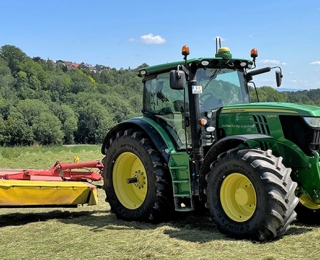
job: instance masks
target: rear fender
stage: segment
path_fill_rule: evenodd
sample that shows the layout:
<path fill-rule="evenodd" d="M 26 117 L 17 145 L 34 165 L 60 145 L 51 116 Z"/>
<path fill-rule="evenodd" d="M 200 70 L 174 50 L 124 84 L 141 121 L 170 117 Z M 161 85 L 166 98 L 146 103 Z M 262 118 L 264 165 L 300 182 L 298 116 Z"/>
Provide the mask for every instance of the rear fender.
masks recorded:
<path fill-rule="evenodd" d="M 175 151 L 175 147 L 169 136 L 163 129 L 160 125 L 151 119 L 146 117 L 136 117 L 138 118 L 133 118 L 123 122 L 119 124 L 114 127 L 109 131 L 104 139 L 101 149 L 102 154 L 106 154 L 110 141 L 115 136 L 118 131 L 124 131 L 128 129 L 137 128 L 145 132 L 153 142 L 158 150 L 162 155 L 167 163 L 169 159 L 170 152 Z"/>

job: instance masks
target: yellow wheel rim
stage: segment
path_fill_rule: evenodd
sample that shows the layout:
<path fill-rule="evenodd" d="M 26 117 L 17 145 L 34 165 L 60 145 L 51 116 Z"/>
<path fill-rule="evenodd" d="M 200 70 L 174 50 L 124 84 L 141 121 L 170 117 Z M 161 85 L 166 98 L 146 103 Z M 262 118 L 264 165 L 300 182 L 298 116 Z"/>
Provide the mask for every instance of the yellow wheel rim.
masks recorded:
<path fill-rule="evenodd" d="M 220 200 L 224 211 L 228 217 L 237 222 L 244 222 L 250 219 L 255 212 L 257 199 L 255 190 L 253 185 L 249 179 L 242 174 L 238 173 L 232 173 L 226 177 L 222 183 L 220 191 Z"/>
<path fill-rule="evenodd" d="M 301 204 L 307 208 L 311 209 L 316 210 L 320 209 L 320 204 L 315 203 L 311 200 L 309 196 L 305 195 L 303 195 L 299 197 L 299 200 Z"/>
<path fill-rule="evenodd" d="M 146 197 L 147 193 L 147 178 L 146 171 L 143 164 L 139 158 L 134 154 L 130 152 L 124 152 L 117 158 L 114 165 L 112 178 L 113 184 L 114 189 L 117 197 L 122 205 L 128 209 L 136 209 L 140 207 L 144 201 Z M 135 180 L 131 183 L 127 183 L 128 179 Z"/>

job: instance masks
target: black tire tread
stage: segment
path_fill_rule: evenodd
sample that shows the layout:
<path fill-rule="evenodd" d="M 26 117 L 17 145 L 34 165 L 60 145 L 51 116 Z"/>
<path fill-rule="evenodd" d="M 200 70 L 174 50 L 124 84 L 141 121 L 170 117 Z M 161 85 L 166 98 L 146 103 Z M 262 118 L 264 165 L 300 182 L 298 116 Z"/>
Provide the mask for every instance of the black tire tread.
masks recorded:
<path fill-rule="evenodd" d="M 110 140 L 109 144 L 106 148 L 106 155 L 102 162 L 107 162 L 109 154 L 108 155 L 108 150 L 111 150 L 113 145 L 122 138 L 128 138 L 139 142 L 150 158 L 153 166 L 153 171 L 155 175 L 155 180 L 156 198 L 153 202 L 152 208 L 141 217 L 136 219 L 127 218 L 127 217 L 120 214 L 117 208 L 122 206 L 116 201 L 110 201 L 108 194 L 108 188 L 105 181 L 104 186 L 106 193 L 107 197 L 106 201 L 108 201 L 111 207 L 111 211 L 115 213 L 117 217 L 122 219 L 129 220 L 144 221 L 148 222 L 157 223 L 169 220 L 172 215 L 174 211 L 171 179 L 167 165 L 164 159 L 153 143 L 146 134 L 139 129 L 129 129 L 124 131 L 120 131 L 112 138 Z M 105 164 L 104 179 L 107 179 L 107 168 Z"/>
<path fill-rule="evenodd" d="M 261 179 L 264 184 L 267 191 L 268 203 L 265 216 L 259 228 L 253 232 L 246 234 L 242 233 L 236 234 L 228 234 L 229 231 L 222 226 L 218 227 L 222 232 L 234 237 L 245 238 L 263 241 L 273 239 L 283 235 L 289 229 L 290 223 L 296 218 L 295 208 L 298 203 L 298 199 L 295 195 L 296 183 L 292 181 L 290 175 L 291 169 L 285 167 L 282 163 L 282 158 L 273 156 L 271 150 L 264 151 L 257 149 L 232 149 L 218 156 L 217 160 L 210 166 L 211 171 L 206 177 L 207 182 L 209 180 L 210 176 L 214 172 L 215 168 L 227 160 L 234 158 L 240 158 L 259 172 L 261 173 Z M 215 214 L 212 214 L 214 210 L 210 210 L 211 214 L 211 218 L 215 219 Z M 207 187 L 208 190 L 211 187 Z"/>

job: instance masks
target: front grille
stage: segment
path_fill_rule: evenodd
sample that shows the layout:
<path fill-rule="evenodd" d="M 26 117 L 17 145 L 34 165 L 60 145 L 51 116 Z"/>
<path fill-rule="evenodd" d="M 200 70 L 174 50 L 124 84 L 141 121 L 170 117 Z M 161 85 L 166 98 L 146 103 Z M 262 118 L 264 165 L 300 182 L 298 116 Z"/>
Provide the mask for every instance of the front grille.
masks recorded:
<path fill-rule="evenodd" d="M 320 154 L 320 130 L 316 129 L 314 129 L 312 144 L 311 142 L 309 146 L 310 148 L 310 149 L 314 151 L 318 151 Z"/>
<path fill-rule="evenodd" d="M 279 116 L 283 131 L 284 137 L 289 140 L 296 144 L 307 156 L 312 156 L 312 151 L 319 151 L 320 145 L 320 129 L 316 129 L 312 128 L 306 123 L 302 117 L 298 116 Z"/>
<path fill-rule="evenodd" d="M 257 131 L 262 134 L 270 135 L 270 131 L 267 123 L 266 117 L 262 115 L 253 115 L 253 117 Z"/>

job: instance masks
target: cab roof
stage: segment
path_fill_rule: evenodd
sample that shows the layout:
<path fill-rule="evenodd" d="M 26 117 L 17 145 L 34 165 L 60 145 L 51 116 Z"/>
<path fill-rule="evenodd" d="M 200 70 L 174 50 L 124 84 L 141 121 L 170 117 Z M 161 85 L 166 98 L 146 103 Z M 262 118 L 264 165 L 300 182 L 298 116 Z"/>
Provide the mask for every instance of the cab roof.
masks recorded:
<path fill-rule="evenodd" d="M 207 57 L 203 58 L 198 58 L 188 59 L 187 62 L 187 66 L 188 68 L 190 64 L 194 62 L 199 64 L 199 67 L 220 68 L 230 68 L 238 69 L 251 68 L 253 64 L 254 63 L 250 60 L 244 59 L 236 59 L 234 58 L 230 59 L 226 59 L 219 57 Z M 167 63 L 151 66 L 145 67 L 140 69 L 139 72 L 138 76 L 143 77 L 153 74 L 158 74 L 163 72 L 167 72 L 171 70 L 178 69 L 176 68 L 180 65 L 185 65 L 186 61 L 182 60 L 180 61 L 179 61 Z M 205 66 L 201 64 L 205 61 L 209 62 L 207 63 L 209 64 Z"/>

